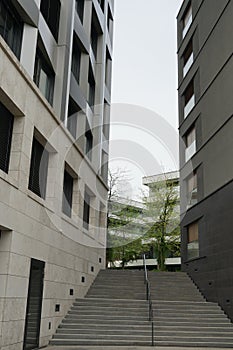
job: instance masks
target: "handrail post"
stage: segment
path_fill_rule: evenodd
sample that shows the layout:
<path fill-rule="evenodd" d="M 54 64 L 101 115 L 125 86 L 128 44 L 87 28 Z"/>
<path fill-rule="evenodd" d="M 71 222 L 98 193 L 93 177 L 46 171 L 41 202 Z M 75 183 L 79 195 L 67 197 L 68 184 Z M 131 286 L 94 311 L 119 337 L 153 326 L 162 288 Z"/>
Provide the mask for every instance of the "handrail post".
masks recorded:
<path fill-rule="evenodd" d="M 143 254 L 144 273 L 144 284 L 146 284 L 146 299 L 148 302 L 148 318 L 151 323 L 151 345 L 154 346 L 154 325 L 153 310 L 151 296 L 150 283 L 148 277 L 146 262 L 145 254 Z"/>

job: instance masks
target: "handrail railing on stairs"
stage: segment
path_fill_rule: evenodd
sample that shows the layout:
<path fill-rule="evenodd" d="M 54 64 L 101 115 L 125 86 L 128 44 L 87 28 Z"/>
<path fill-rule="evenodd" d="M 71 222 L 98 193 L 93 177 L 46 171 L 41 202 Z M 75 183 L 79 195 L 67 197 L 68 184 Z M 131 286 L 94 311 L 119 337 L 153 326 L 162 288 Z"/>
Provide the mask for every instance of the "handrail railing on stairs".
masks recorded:
<path fill-rule="evenodd" d="M 153 308 L 151 296 L 151 289 L 150 282 L 148 276 L 148 272 L 146 262 L 146 258 L 144 253 L 143 255 L 144 274 L 144 282 L 146 286 L 146 299 L 148 302 L 148 318 L 151 323 L 151 345 L 154 346 L 154 323 Z"/>

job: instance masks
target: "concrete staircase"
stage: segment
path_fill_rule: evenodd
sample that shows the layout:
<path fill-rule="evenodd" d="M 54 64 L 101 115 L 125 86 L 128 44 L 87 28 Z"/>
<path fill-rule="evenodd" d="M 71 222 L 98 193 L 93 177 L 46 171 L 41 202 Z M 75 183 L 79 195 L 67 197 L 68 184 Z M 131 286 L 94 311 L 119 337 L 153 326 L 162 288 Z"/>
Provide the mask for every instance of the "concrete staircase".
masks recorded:
<path fill-rule="evenodd" d="M 84 299 L 77 299 L 60 326 L 51 342 L 52 345 L 72 346 L 76 345 L 89 346 L 100 345 L 105 346 L 131 346 L 135 345 L 142 346 L 151 346 L 151 325 L 148 319 L 148 306 L 145 300 L 145 293 L 144 276 L 142 271 L 126 270 L 101 270 Z M 224 347 L 233 348 L 233 326 L 229 320 L 217 304 L 206 302 L 201 294 L 191 280 L 185 273 L 149 272 L 149 278 L 151 282 L 151 292 L 153 301 L 154 317 L 155 345 L 162 346 Z"/>

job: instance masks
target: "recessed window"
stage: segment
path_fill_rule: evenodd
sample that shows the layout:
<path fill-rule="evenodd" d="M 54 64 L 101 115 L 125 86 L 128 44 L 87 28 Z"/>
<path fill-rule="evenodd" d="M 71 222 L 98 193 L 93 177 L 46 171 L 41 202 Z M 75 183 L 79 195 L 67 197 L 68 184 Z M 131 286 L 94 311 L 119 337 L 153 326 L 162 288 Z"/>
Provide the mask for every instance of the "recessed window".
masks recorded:
<path fill-rule="evenodd" d="M 78 114 L 81 110 L 81 109 L 74 101 L 70 96 L 69 100 L 68 111 L 67 128 L 74 138 L 76 138 L 77 132 L 77 124 Z"/>
<path fill-rule="evenodd" d="M 108 173 L 108 156 L 106 152 L 102 150 L 101 168 L 101 176 L 105 182 L 107 181 Z"/>
<path fill-rule="evenodd" d="M 76 39 L 74 38 L 73 42 L 72 59 L 72 63 L 71 70 L 78 84 L 79 84 L 80 78 L 80 73 L 81 55 L 81 50 L 79 45 Z"/>
<path fill-rule="evenodd" d="M 182 31 L 183 38 L 184 38 L 192 22 L 192 8 L 190 3 L 186 10 L 183 17 L 183 33 Z"/>
<path fill-rule="evenodd" d="M 98 4 L 99 3 L 102 10 L 104 13 L 105 1 L 106 0 L 98 0 Z"/>
<path fill-rule="evenodd" d="M 187 229 L 188 232 L 186 233 L 188 234 L 187 241 L 187 254 L 188 260 L 199 257 L 199 234 L 198 221 L 189 225 Z"/>
<path fill-rule="evenodd" d="M 183 62 L 184 66 L 183 71 L 183 76 L 185 76 L 192 65 L 193 61 L 194 61 L 193 48 L 192 40 L 191 39 L 187 46 L 184 52 L 183 57 Z"/>
<path fill-rule="evenodd" d="M 93 141 L 93 136 L 91 130 L 87 130 L 85 134 L 86 144 L 86 154 L 90 160 L 92 159 L 92 155 Z"/>
<path fill-rule="evenodd" d="M 85 0 L 75 0 L 75 8 L 77 12 L 81 22 L 83 23 L 84 12 L 84 8 Z"/>
<path fill-rule="evenodd" d="M 64 173 L 63 188 L 63 192 L 62 209 L 63 213 L 70 217 L 71 217 L 72 207 L 73 189 L 73 178 L 65 169 Z"/>
<path fill-rule="evenodd" d="M 185 139 L 186 137 L 186 143 L 185 158 L 186 163 L 196 152 L 196 129 L 194 125 L 187 133 Z"/>
<path fill-rule="evenodd" d="M 109 120 L 110 108 L 109 104 L 105 101 L 104 102 L 103 119 L 103 128 L 102 128 L 104 136 L 105 136 L 106 140 L 109 140 L 109 127 L 110 129 Z"/>
<path fill-rule="evenodd" d="M 105 69 L 105 83 L 108 88 L 109 90 L 111 86 L 111 70 L 112 62 L 111 57 L 108 50 L 106 50 L 106 54 Z"/>
<path fill-rule="evenodd" d="M 112 28 L 113 20 L 110 8 L 108 5 L 108 10 L 107 25 L 108 29 L 111 34 Z"/>
<path fill-rule="evenodd" d="M 14 53 L 19 60 L 20 57 L 22 41 L 23 26 L 23 22 L 20 17 L 17 13 L 11 5 L 10 7 L 9 1 L 1 0 L 0 5 L 0 34 Z"/>
<path fill-rule="evenodd" d="M 50 30 L 56 41 L 58 40 L 59 27 L 60 13 L 61 3 L 60 5 L 60 0 L 41 0 L 40 10 Z"/>
<path fill-rule="evenodd" d="M 89 67 L 88 84 L 88 103 L 90 107 L 93 111 L 94 108 L 95 102 L 95 91 L 96 87 L 95 85 L 95 81 L 91 67 L 91 63 L 89 61 Z"/>
<path fill-rule="evenodd" d="M 104 205 L 101 202 L 99 210 L 99 227 L 101 227 L 105 228 L 106 226 L 106 214 Z"/>
<path fill-rule="evenodd" d="M 55 312 L 60 312 L 60 304 L 56 304 L 55 307 Z"/>
<path fill-rule="evenodd" d="M 195 172 L 193 172 L 191 176 L 188 177 L 187 182 L 187 203 L 188 207 L 190 207 L 195 204 L 197 203 L 197 173 Z"/>
<path fill-rule="evenodd" d="M 97 58 L 98 44 L 98 40 L 99 34 L 94 23 L 94 20 L 92 20 L 91 31 L 91 45 L 92 49 L 95 59 Z"/>
<path fill-rule="evenodd" d="M 193 108 L 195 104 L 194 84 L 194 81 L 192 80 L 186 89 L 184 93 L 184 101 L 185 105 L 184 110 L 184 118 L 186 118 Z"/>
<path fill-rule="evenodd" d="M 84 203 L 83 218 L 83 224 L 84 228 L 88 230 L 89 226 L 90 216 L 90 195 L 85 191 L 84 199 Z"/>
<path fill-rule="evenodd" d="M 48 152 L 34 136 L 32 145 L 31 162 L 30 168 L 29 185 L 29 189 L 37 195 L 45 200 L 46 192 L 47 179 L 48 167 L 49 154 Z"/>
<path fill-rule="evenodd" d="M 6 108 L 0 101 L 0 169 L 6 173 L 8 172 L 9 165 L 10 155 L 12 136 L 14 117 Z"/>
<path fill-rule="evenodd" d="M 52 106 L 53 100 L 54 84 L 54 80 L 55 76 L 53 71 L 51 67 L 49 65 L 46 60 L 43 56 L 42 52 L 38 49 L 36 55 L 35 65 L 34 76 L 34 81 L 42 93 Z"/>

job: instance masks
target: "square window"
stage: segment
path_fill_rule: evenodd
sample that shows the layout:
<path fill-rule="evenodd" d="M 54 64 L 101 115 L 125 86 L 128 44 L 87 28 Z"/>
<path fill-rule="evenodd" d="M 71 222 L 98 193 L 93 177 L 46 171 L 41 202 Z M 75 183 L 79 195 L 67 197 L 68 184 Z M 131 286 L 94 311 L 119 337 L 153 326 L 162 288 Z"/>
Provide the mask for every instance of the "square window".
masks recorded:
<path fill-rule="evenodd" d="M 14 116 L 8 111 L 4 105 L 0 102 L 0 169 L 6 173 L 8 173 L 9 163 L 10 159 L 10 155 L 12 136 L 13 126 L 14 120 Z"/>
<path fill-rule="evenodd" d="M 40 144 L 38 140 L 34 137 L 33 140 L 31 158 L 30 172 L 29 179 L 29 186 L 28 188 L 37 195 L 45 200 L 46 192 L 48 166 L 49 154 L 47 150 Z"/>

